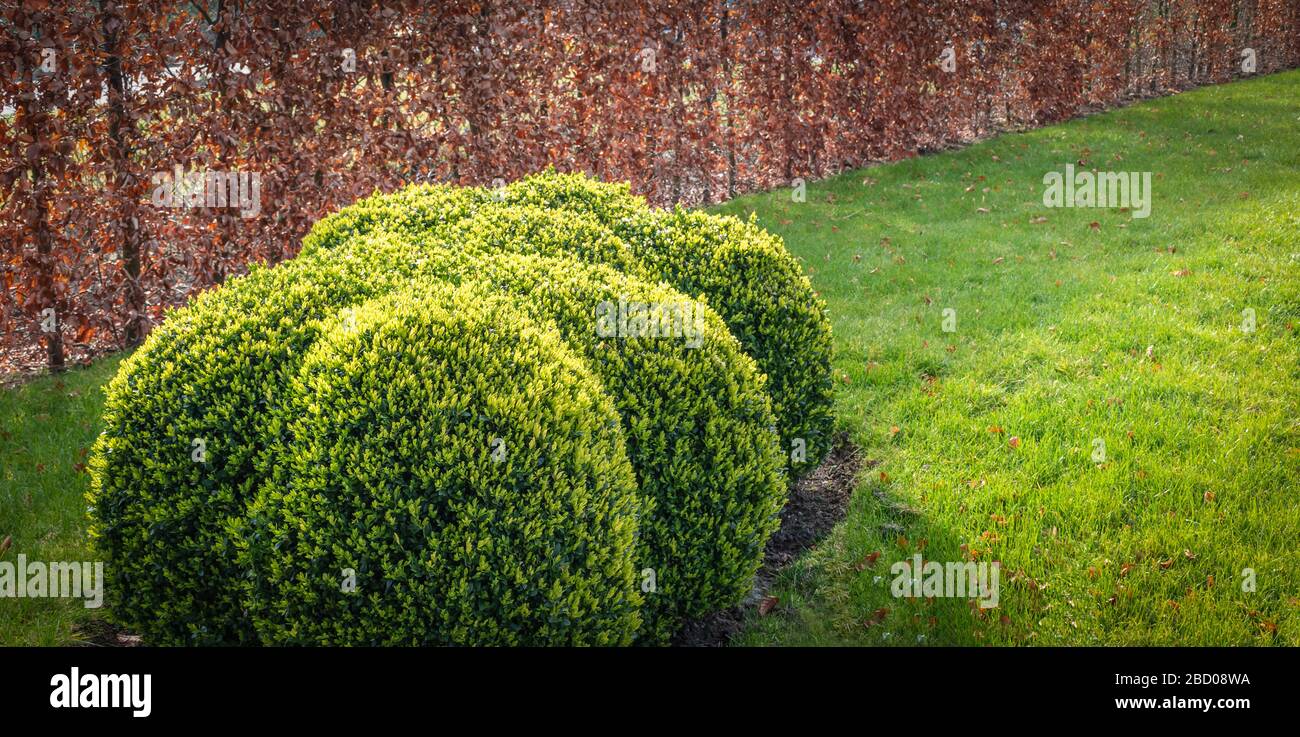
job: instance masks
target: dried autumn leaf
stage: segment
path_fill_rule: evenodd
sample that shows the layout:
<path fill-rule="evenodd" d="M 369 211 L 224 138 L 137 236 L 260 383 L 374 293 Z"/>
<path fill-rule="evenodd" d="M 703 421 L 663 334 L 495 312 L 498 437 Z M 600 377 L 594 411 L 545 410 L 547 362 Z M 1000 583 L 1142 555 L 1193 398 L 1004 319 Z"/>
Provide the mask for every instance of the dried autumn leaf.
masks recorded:
<path fill-rule="evenodd" d="M 874 565 L 881 555 L 881 551 L 875 550 L 867 555 L 855 565 L 856 570 L 860 572 L 866 568 L 874 568 Z"/>

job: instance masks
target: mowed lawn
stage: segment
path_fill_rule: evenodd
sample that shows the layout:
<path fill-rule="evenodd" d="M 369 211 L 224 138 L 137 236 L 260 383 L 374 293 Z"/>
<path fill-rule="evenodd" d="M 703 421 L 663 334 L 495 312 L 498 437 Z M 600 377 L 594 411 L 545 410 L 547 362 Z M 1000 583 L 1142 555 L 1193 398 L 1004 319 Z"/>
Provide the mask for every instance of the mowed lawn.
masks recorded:
<path fill-rule="evenodd" d="M 827 302 L 835 331 L 838 422 L 876 465 L 862 473 L 848 516 L 832 535 L 783 574 L 774 593 L 781 601 L 767 616 L 754 618 L 738 644 L 1202 644 L 1300 644 L 1300 72 L 1185 93 L 1030 133 L 1007 135 L 963 150 L 860 171 L 808 185 L 806 202 L 793 202 L 789 189 L 742 198 L 715 209 L 748 217 L 784 237 Z M 0 540 L 14 538 L 0 560 L 86 560 L 84 453 L 97 435 L 101 390 L 119 360 L 110 358 L 60 377 L 46 377 L 0 393 Z M 1151 216 L 1141 220 L 1117 209 L 1050 209 L 1042 206 L 1043 176 L 1066 165 L 1153 173 Z M 930 561 L 1000 561 L 999 607 L 982 611 L 963 598 L 906 599 L 892 596 L 890 565 L 919 553 Z M 104 615 L 69 600 L 0 600 L 0 645 L 75 643 L 78 622 Z"/>
<path fill-rule="evenodd" d="M 1300 645 L 1300 73 L 1292 72 L 1178 95 L 1032 132 L 1008 135 L 959 151 L 860 171 L 808 185 L 806 202 L 793 202 L 791 189 L 746 197 L 717 208 L 744 217 L 755 211 L 760 224 L 784 237 L 827 302 L 835 333 L 838 418 L 867 458 L 880 462 L 861 477 L 847 518 L 828 539 L 780 578 L 778 607 L 751 622 L 741 644 Z M 1043 205 L 1044 175 L 1069 163 L 1105 171 L 1151 172 L 1154 191 L 1149 218 L 1114 209 L 1049 209 Z M 1000 606 L 980 612 L 965 599 L 893 597 L 891 564 L 919 553 L 928 561 L 1000 561 Z M 955 332 L 944 332 L 944 309 L 955 310 Z"/>
<path fill-rule="evenodd" d="M 101 387 L 112 377 L 121 358 L 108 357 L 87 368 L 76 368 L 58 377 L 43 377 L 13 389 L 0 390 L 0 547 L 7 536 L 11 540 L 9 549 L 0 554 L 0 561 L 17 565 L 17 555 L 25 555 L 28 561 L 65 562 L 94 560 L 86 533 L 87 522 L 85 494 L 89 487 L 89 475 L 85 472 L 86 456 L 100 430 L 99 417 L 104 398 Z M 90 618 L 103 618 L 104 609 L 87 609 L 82 599 L 28 598 L 0 598 L 0 645 L 52 645 L 71 644 L 87 639 L 76 627 Z"/>

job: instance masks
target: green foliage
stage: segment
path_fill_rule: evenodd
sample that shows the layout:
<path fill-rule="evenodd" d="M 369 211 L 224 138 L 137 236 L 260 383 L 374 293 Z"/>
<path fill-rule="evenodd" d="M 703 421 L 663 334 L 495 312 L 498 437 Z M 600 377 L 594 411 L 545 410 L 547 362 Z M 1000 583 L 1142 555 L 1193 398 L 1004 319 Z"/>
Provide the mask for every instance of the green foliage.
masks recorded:
<path fill-rule="evenodd" d="M 640 526 L 638 571 L 653 570 L 656 591 L 647 594 L 646 633 L 652 639 L 664 639 L 684 617 L 699 616 L 737 603 L 748 592 L 785 498 L 785 481 L 770 408 L 762 377 L 718 316 L 706 306 L 664 285 L 655 286 L 602 265 L 585 264 L 570 257 L 508 256 L 490 255 L 464 263 L 465 273 L 514 296 L 537 317 L 551 319 L 604 382 L 623 418 L 629 453 L 647 509 Z"/>
<path fill-rule="evenodd" d="M 573 220 L 540 210 L 534 219 L 491 216 L 484 226 L 491 237 L 499 236 L 502 222 L 522 229 L 528 239 L 495 241 L 495 251 L 511 246 L 526 253 L 489 252 L 477 230 L 468 226 L 454 242 L 456 251 L 411 244 L 390 233 L 360 237 L 330 253 L 330 262 L 358 264 L 354 270 L 426 281 L 479 281 L 501 294 L 512 295 L 521 309 L 540 322 L 553 322 L 568 342 L 602 380 L 618 408 L 627 436 L 628 450 L 646 506 L 640 525 L 637 571 L 654 576 L 654 593 L 647 592 L 644 637 L 662 641 L 684 617 L 699 616 L 736 603 L 747 593 L 784 500 L 785 481 L 763 377 L 714 311 L 667 286 L 650 284 L 605 265 L 586 263 L 572 255 L 586 236 L 582 229 L 547 229 L 546 224 Z M 635 313 L 620 324 L 619 311 Z"/>
<path fill-rule="evenodd" d="M 304 253 L 368 232 L 391 232 L 414 242 L 466 250 L 481 249 L 550 254 L 562 246 L 592 262 L 608 264 L 627 273 L 666 282 L 687 295 L 699 297 L 716 310 L 767 378 L 783 447 L 796 473 L 815 467 L 831 446 L 831 332 L 824 304 L 778 237 L 736 218 L 693 211 L 663 211 L 649 208 L 644 199 L 631 194 L 627 183 L 604 183 L 581 174 L 565 174 L 549 169 L 493 191 L 417 185 L 391 195 L 373 196 L 322 220 L 305 240 Z"/>
<path fill-rule="evenodd" d="M 630 194 L 627 184 L 606 184 L 579 174 L 561 174 L 549 169 L 505 187 L 504 201 L 510 205 L 529 204 L 590 214 L 609 227 L 629 247 L 643 270 L 689 295 L 697 295 L 717 311 L 768 379 L 782 445 L 788 454 L 802 444 L 804 460 L 791 464 L 796 473 L 816 466 L 830 447 L 832 426 L 831 331 L 824 304 L 779 238 L 754 225 L 731 217 L 686 210 L 666 211 L 648 208 L 643 200 Z"/>
<path fill-rule="evenodd" d="M 443 232 L 461 219 L 472 215 L 483 204 L 492 201 L 493 193 L 480 188 L 433 184 L 410 185 L 391 194 L 375 194 L 330 214 L 318 221 L 304 238 L 300 256 L 311 255 L 318 251 L 331 249 L 355 236 L 386 229 L 427 236 Z"/>
<path fill-rule="evenodd" d="M 633 580 L 632 551 L 638 501 L 617 415 L 603 387 L 552 328 L 528 318 L 507 299 L 471 288 L 415 287 L 340 313 L 330 321 L 287 389 L 281 412 L 289 430 L 244 531 L 255 578 L 248 601 L 261 641 L 271 644 L 445 644 L 480 645 L 629 644 L 639 622 L 640 597 Z"/>
<path fill-rule="evenodd" d="M 348 309 L 385 299 L 374 320 L 396 309 L 406 290 L 441 283 L 481 282 L 486 292 L 512 299 L 517 311 L 539 325 L 552 325 L 603 386 L 619 415 L 643 507 L 632 561 L 646 595 L 641 639 L 661 642 L 685 619 L 736 604 L 748 591 L 784 500 L 786 451 L 765 377 L 727 322 L 707 304 L 736 305 L 768 298 L 781 310 L 806 282 L 786 256 L 790 288 L 744 292 L 738 269 L 778 263 L 779 244 L 736 221 L 668 222 L 674 238 L 661 250 L 637 241 L 645 257 L 609 228 L 601 217 L 639 202 L 617 186 L 606 191 L 586 178 L 551 174 L 535 179 L 537 187 L 565 181 L 570 197 L 553 201 L 608 209 L 590 212 L 515 201 L 517 193 L 416 186 L 393 195 L 372 197 L 327 218 L 313 228 L 298 259 L 271 270 L 258 269 L 174 313 L 112 381 L 94 464 L 93 528 L 111 565 L 117 617 L 161 643 L 270 642 L 462 642 L 466 636 L 449 613 L 432 629 L 401 628 L 388 605 L 328 595 L 349 556 L 300 552 L 359 540 L 326 523 L 309 539 L 292 538 L 285 519 L 316 493 L 284 459 L 304 447 L 301 364 Z M 795 309 L 752 317 L 733 307 L 732 318 L 750 344 L 793 350 L 807 336 L 781 328 Z M 710 258 L 737 278 L 709 280 L 676 264 L 691 246 L 716 251 Z M 398 498 L 389 476 L 365 475 L 346 488 L 376 491 L 371 511 Z M 370 586 L 407 564 L 391 556 L 366 563 Z M 521 619 L 514 629 L 558 641 L 566 636 Z M 257 525 L 245 526 L 255 495 L 266 499 Z M 664 275 L 698 288 L 698 301 L 673 288 Z M 694 241 L 676 236 L 691 225 L 711 233 Z M 575 633 L 576 640 L 602 643 L 619 637 Z M 341 501 L 340 521 L 363 513 Z M 760 352 L 772 367 L 796 361 Z M 283 560 L 257 542 L 273 538 Z M 630 215 L 626 222 L 657 216 L 648 210 Z M 770 346 L 758 338 L 764 329 L 777 336 Z M 201 441 L 206 457 L 197 462 L 191 453 Z M 392 456 L 383 473 L 403 472 Z"/>
<path fill-rule="evenodd" d="M 733 334 L 766 375 L 784 451 L 790 454 L 802 450 L 792 464 L 796 473 L 815 467 L 830 449 L 832 429 L 831 331 L 824 304 L 779 238 L 754 225 L 735 218 L 679 209 L 673 212 L 647 211 L 620 225 L 619 232 L 645 266 L 686 294 L 701 294 L 723 318 Z"/>
<path fill-rule="evenodd" d="M 173 312 L 125 362 L 107 387 L 102 431 L 91 458 L 91 534 L 107 563 L 108 589 L 115 618 L 159 644 L 245 643 L 253 640 L 252 628 L 243 613 L 232 525 L 242 519 L 261 478 L 258 470 L 269 422 L 287 379 L 320 332 L 319 320 L 376 292 L 375 285 L 354 270 L 355 262 L 302 259 L 274 269 L 257 269 Z"/>

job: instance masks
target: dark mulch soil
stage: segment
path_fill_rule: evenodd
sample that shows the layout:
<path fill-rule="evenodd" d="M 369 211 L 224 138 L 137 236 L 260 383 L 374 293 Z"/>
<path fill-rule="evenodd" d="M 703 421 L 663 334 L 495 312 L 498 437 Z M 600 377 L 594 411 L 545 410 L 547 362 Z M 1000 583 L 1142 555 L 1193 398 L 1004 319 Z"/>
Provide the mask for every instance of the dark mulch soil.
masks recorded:
<path fill-rule="evenodd" d="M 819 467 L 796 482 L 781 516 L 781 526 L 768 542 L 762 566 L 757 574 L 754 588 L 744 602 L 730 609 L 687 622 L 673 640 L 674 645 L 699 647 L 724 646 L 740 631 L 749 612 L 759 608 L 778 572 L 827 535 L 836 524 L 845 517 L 859 470 L 873 466 L 876 462 L 863 459 L 858 448 L 849 441 L 846 435 L 839 435 L 832 451 Z"/>
<path fill-rule="evenodd" d="M 93 619 L 78 625 L 75 631 L 75 646 L 96 647 L 133 647 L 141 645 L 141 639 L 139 635 L 130 634 L 120 629 L 111 623 L 100 619 Z"/>

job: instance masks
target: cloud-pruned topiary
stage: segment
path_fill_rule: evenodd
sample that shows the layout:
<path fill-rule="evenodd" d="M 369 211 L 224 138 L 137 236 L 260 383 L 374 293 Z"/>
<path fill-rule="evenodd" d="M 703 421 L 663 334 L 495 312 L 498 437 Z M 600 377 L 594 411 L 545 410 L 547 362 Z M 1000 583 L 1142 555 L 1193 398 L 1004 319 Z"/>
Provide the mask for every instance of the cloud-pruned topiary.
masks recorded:
<path fill-rule="evenodd" d="M 782 440 L 796 473 L 815 466 L 830 449 L 832 425 L 831 331 L 824 304 L 779 238 L 754 225 L 732 217 L 680 209 L 669 211 L 651 209 L 624 184 L 604 183 L 580 174 L 562 174 L 549 169 L 506 186 L 500 199 L 509 206 L 532 205 L 591 214 L 627 244 L 643 269 L 689 295 L 699 295 L 722 316 L 733 333 L 769 379 L 769 387 Z"/>
<path fill-rule="evenodd" d="M 654 285 L 603 264 L 591 264 L 573 255 L 586 235 L 581 228 L 562 229 L 566 215 L 537 210 L 530 218 L 473 218 L 484 230 L 466 226 L 444 248 L 413 244 L 388 232 L 352 240 L 331 253 L 334 260 L 369 263 L 363 271 L 452 283 L 473 280 L 511 297 L 535 320 L 553 322 L 575 352 L 583 357 L 610 392 L 627 434 L 628 451 L 646 507 L 641 520 L 636 565 L 646 592 L 644 640 L 663 641 L 684 618 L 700 616 L 738 602 L 749 590 L 767 539 L 776 527 L 785 496 L 783 464 L 762 376 L 714 311 L 665 285 Z M 478 246 L 484 238 L 498 238 L 492 251 Z M 518 238 L 503 236 L 503 222 L 516 231 Z"/>
<path fill-rule="evenodd" d="M 249 643 L 256 639 L 242 605 L 241 583 L 245 573 L 236 563 L 236 538 L 230 529 L 241 520 L 263 477 L 260 468 L 282 389 L 320 333 L 320 320 L 398 284 L 358 260 L 303 258 L 272 269 L 259 268 L 193 300 L 189 306 L 173 312 L 123 364 L 107 386 L 103 425 L 91 462 L 91 534 L 106 559 L 107 590 L 115 618 L 159 644 Z"/>
<path fill-rule="evenodd" d="M 263 643 L 354 645 L 628 645 L 637 629 L 641 601 L 631 563 L 639 500 L 625 452 L 621 424 L 605 388 L 551 326 L 532 320 L 509 299 L 467 287 L 421 284 L 332 317 L 307 354 L 281 405 L 290 441 L 279 446 L 271 475 L 252 507 L 243 534 L 249 541 L 253 580 L 248 604 Z"/>
<path fill-rule="evenodd" d="M 475 187 L 460 187 L 443 184 L 416 184 L 388 194 L 374 194 L 326 216 L 315 224 L 304 238 L 300 256 L 307 256 L 321 250 L 329 250 L 353 237 L 380 230 L 392 230 L 428 236 L 443 232 L 461 219 L 472 215 L 481 207 L 500 197 L 489 190 Z"/>
<path fill-rule="evenodd" d="M 784 500 L 790 437 L 804 438 L 809 462 L 820 452 L 820 395 L 810 391 L 806 405 L 767 395 L 773 386 L 803 386 L 829 352 L 819 353 L 819 304 L 781 243 L 740 220 L 647 210 L 625 189 L 551 173 L 496 191 L 422 185 L 360 202 L 317 223 L 298 258 L 272 269 L 258 268 L 170 314 L 109 385 L 104 430 L 92 460 L 92 531 L 107 560 L 115 617 L 160 644 L 256 643 L 615 643 L 664 641 L 683 620 L 736 604 L 748 592 Z M 533 515 L 565 504 L 465 506 L 471 489 L 494 495 L 491 477 L 444 465 L 464 447 L 451 430 L 475 425 L 424 413 L 444 398 L 474 396 L 493 406 L 488 384 L 515 357 L 517 374 L 556 380 L 541 365 L 576 366 L 573 382 L 551 390 L 500 393 L 535 409 L 533 421 L 501 431 L 526 444 L 578 421 L 551 403 L 593 383 L 614 413 L 612 429 L 623 449 L 599 468 L 587 462 L 595 434 L 573 439 L 572 457 L 543 452 L 510 483 L 516 494 L 604 483 L 608 512 L 579 530 Z M 461 539 L 433 501 L 522 524 L 524 537 L 543 529 L 588 551 L 600 570 L 548 569 L 560 582 L 541 600 L 498 579 L 424 579 L 455 544 L 482 551 L 496 542 Z M 442 353 L 419 356 L 400 346 L 389 325 L 412 335 L 462 335 Z M 619 504 L 614 487 L 620 461 L 633 472 L 635 504 Z M 635 535 L 618 560 L 592 546 L 625 530 Z M 537 561 L 522 549 L 520 559 L 484 556 L 517 573 Z M 484 609 L 481 586 L 496 587 L 503 608 Z M 752 285 L 740 276 L 747 268 L 781 283 Z M 355 571 L 356 590 L 340 589 L 343 568 Z M 522 330 L 530 337 L 525 357 L 514 354 Z M 634 579 L 614 584 L 624 563 Z M 375 460 L 369 465 L 337 462 L 339 458 Z M 471 337 L 472 325 L 495 333 Z"/>
<path fill-rule="evenodd" d="M 305 240 L 304 251 L 335 244 L 364 232 L 391 231 L 418 242 L 441 243 L 460 238 L 459 247 L 476 247 L 462 237 L 466 229 L 479 229 L 484 219 L 497 219 L 498 225 L 540 221 L 525 212 L 530 209 L 555 210 L 580 215 L 571 225 L 590 235 L 569 239 L 585 257 L 649 279 L 665 281 L 683 293 L 705 300 L 717 311 L 769 379 L 769 389 L 783 446 L 795 475 L 816 466 L 830 449 L 832 432 L 831 330 L 824 303 L 780 239 L 751 222 L 697 211 L 652 209 L 624 183 L 604 183 L 580 173 L 562 173 L 549 169 L 494 190 L 419 184 L 390 195 L 373 196 L 322 220 Z M 623 242 L 622 249 L 610 244 L 610 238 Z M 480 244 L 491 248 L 494 239 L 486 238 Z"/>

